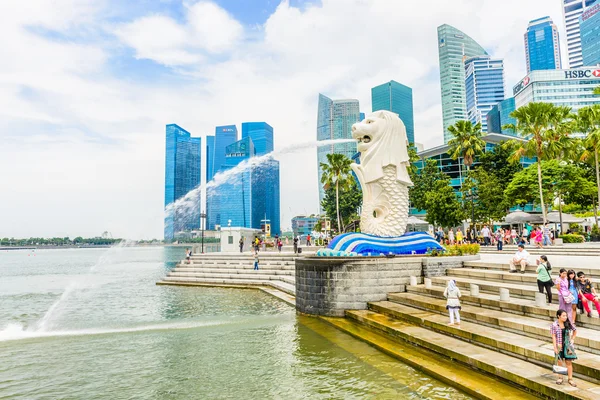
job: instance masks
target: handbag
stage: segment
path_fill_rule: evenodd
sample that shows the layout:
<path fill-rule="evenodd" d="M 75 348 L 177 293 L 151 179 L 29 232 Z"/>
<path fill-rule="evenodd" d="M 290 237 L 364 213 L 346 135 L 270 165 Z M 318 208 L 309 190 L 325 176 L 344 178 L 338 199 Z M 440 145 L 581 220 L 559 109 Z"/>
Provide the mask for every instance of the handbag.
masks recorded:
<path fill-rule="evenodd" d="M 568 292 L 570 293 L 566 296 L 563 296 L 565 303 L 569 304 L 573 303 L 575 299 L 572 293 Z"/>
<path fill-rule="evenodd" d="M 552 368 L 552 371 L 557 374 L 566 375 L 568 374 L 568 371 L 566 366 L 562 366 L 558 365 L 559 354 L 557 352 L 555 359 L 554 364 Z"/>

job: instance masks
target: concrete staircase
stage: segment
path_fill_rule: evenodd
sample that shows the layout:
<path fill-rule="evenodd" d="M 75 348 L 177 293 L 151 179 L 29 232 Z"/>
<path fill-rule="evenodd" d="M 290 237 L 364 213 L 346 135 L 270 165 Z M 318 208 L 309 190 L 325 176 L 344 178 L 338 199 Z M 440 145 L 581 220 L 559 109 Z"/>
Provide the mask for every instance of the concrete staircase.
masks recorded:
<path fill-rule="evenodd" d="M 459 363 L 495 377 L 538 397 L 552 399 L 600 399 L 600 319 L 577 315 L 578 334 L 576 340 L 578 359 L 573 364 L 577 388 L 570 387 L 565 380 L 564 385 L 557 385 L 555 376 L 550 369 L 554 359 L 550 325 L 554 319 L 558 301 L 551 305 L 537 308 L 534 298 L 537 291 L 536 276 L 531 266 L 525 274 L 508 274 L 508 265 L 477 262 L 468 262 L 465 268 L 449 269 L 446 277 L 432 278 L 430 287 L 420 284 L 408 287 L 406 293 L 389 293 L 387 301 L 369 303 L 369 310 L 346 311 L 346 319 L 365 329 L 403 343 L 408 343 L 449 358 L 451 363 Z M 450 325 L 443 292 L 448 279 L 455 279 L 462 292 L 461 326 Z M 509 290 L 510 300 L 501 302 L 499 292 L 501 288 Z M 593 279 L 600 277 L 600 269 L 591 269 L 583 271 Z M 479 295 L 471 295 L 469 288 L 471 283 L 478 284 L 480 291 Z M 481 396 L 481 398 L 503 398 L 499 392 L 496 396 Z"/>
<path fill-rule="evenodd" d="M 253 270 L 254 257 L 249 253 L 211 253 L 199 255 L 193 255 L 189 263 L 183 259 L 162 281 L 156 283 L 162 285 L 186 285 L 240 287 L 269 287 L 285 293 L 291 296 L 295 296 L 295 262 L 296 256 L 292 253 L 276 253 L 259 253 L 260 265 L 260 270 Z"/>
<path fill-rule="evenodd" d="M 549 256 L 553 255 L 578 256 L 596 256 L 600 255 L 600 248 L 597 244 L 568 244 L 552 246 L 546 246 L 541 249 L 537 248 L 533 245 L 527 245 L 526 250 L 533 255 L 542 255 L 544 254 Z M 480 253 L 485 254 L 494 253 L 492 254 L 505 253 L 514 254 L 517 250 L 517 246 L 513 245 L 505 245 L 502 252 L 498 252 L 495 244 L 489 246 L 481 246 Z"/>

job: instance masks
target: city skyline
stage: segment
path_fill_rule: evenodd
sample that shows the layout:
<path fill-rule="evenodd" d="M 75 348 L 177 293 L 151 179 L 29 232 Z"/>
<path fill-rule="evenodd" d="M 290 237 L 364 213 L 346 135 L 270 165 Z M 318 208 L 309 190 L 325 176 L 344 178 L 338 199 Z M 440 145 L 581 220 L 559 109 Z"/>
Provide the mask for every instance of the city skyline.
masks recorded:
<path fill-rule="evenodd" d="M 51 5 L 40 3 L 33 14 L 22 2 L 2 2 L 6 23 L 0 25 L 0 32 L 9 39 L 0 44 L 0 52 L 8 62 L 0 66 L 0 74 L 9 78 L 1 81 L 0 101 L 4 104 L 1 125 L 0 168 L 12 172 L 2 179 L 12 192 L 1 200 L 2 236 L 93 236 L 107 230 L 120 237 L 151 238 L 163 235 L 164 125 L 172 121 L 203 138 L 217 126 L 232 121 L 268 120 L 277 133 L 277 149 L 313 140 L 316 120 L 317 92 L 327 93 L 332 98 L 356 98 L 368 112 L 371 87 L 393 79 L 413 88 L 416 139 L 428 149 L 442 142 L 442 124 L 436 27 L 446 23 L 467 33 L 494 56 L 505 59 L 506 82 L 509 88 L 526 74 L 522 34 L 529 21 L 548 14 L 559 26 L 562 22 L 560 4 L 544 0 L 492 2 L 432 2 L 431 12 L 422 15 L 417 4 L 403 5 L 390 1 L 373 6 L 360 1 L 325 0 L 316 4 L 292 0 L 286 3 L 256 1 L 255 8 L 238 6 L 235 2 L 147 2 L 144 6 L 107 0 L 93 3 L 71 0 L 58 0 Z M 282 220 L 285 226 L 294 215 L 318 212 L 315 150 L 306 150 L 281 158 Z M 368 55 L 360 54 L 358 49 L 370 49 Z M 340 14 L 341 7 L 353 12 Z"/>

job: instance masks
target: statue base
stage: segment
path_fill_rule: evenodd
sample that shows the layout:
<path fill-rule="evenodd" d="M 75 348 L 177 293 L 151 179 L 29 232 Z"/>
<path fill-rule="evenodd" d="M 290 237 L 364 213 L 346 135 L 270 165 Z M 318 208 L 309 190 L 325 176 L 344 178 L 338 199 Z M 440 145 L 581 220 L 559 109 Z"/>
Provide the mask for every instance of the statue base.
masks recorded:
<path fill-rule="evenodd" d="M 432 250 L 443 250 L 445 249 L 428 234 L 423 232 L 410 232 L 401 236 L 395 237 L 383 237 L 361 233 L 348 233 L 336 236 L 329 245 L 327 249 L 322 249 L 317 252 L 316 256 L 329 257 L 343 256 L 341 257 L 356 256 L 403 255 L 422 255 Z"/>

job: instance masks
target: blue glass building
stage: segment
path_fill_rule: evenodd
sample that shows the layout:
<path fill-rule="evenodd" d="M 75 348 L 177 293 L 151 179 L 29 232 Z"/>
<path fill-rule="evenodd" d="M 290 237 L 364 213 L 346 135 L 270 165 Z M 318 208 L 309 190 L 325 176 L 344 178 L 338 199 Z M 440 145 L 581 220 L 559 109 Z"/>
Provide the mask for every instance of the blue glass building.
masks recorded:
<path fill-rule="evenodd" d="M 201 181 L 201 138 L 192 138 L 189 132 L 175 124 L 168 124 L 166 128 L 165 181 L 165 207 L 184 196 L 191 190 L 200 185 Z M 166 214 L 164 226 L 164 240 L 173 240 L 176 233 L 200 228 L 200 196 L 197 196 L 197 207 L 187 211 L 177 210 Z"/>
<path fill-rule="evenodd" d="M 216 126 L 214 140 L 212 155 L 208 156 L 211 160 L 211 168 L 207 170 L 207 182 L 211 181 L 216 174 L 227 169 L 226 164 L 226 147 L 237 141 L 237 127 L 234 125 L 228 125 L 224 126 Z M 207 188 L 207 216 L 206 223 L 207 229 L 215 229 L 217 225 L 221 227 L 222 221 L 216 216 L 220 215 L 218 211 L 220 203 L 220 196 L 213 196 L 214 192 Z"/>
<path fill-rule="evenodd" d="M 493 106 L 504 100 L 505 93 L 504 88 L 504 69 L 503 60 L 499 59 L 493 59 L 489 56 L 478 56 L 470 58 L 465 61 L 465 89 L 466 95 L 467 117 L 473 124 L 481 123 L 482 127 L 482 132 L 487 133 L 487 121 L 486 116 Z"/>
<path fill-rule="evenodd" d="M 251 137 L 254 144 L 255 151 L 257 156 L 264 155 L 273 151 L 274 150 L 273 135 L 273 128 L 265 122 L 246 122 L 242 124 L 242 138 Z"/>
<path fill-rule="evenodd" d="M 209 182 L 212 178 L 214 176 L 213 167 L 214 148 L 215 142 L 215 136 L 207 135 L 206 138 L 206 181 Z"/>
<path fill-rule="evenodd" d="M 516 136 L 515 132 L 510 129 L 503 129 L 502 127 L 508 124 L 512 124 L 516 125 L 516 119 L 511 117 L 510 114 L 516 109 L 514 96 L 500 102 L 491 109 L 487 116 L 487 129 L 488 133 L 499 133 Z"/>
<path fill-rule="evenodd" d="M 558 29 L 550 17 L 546 16 L 529 22 L 527 30 L 524 36 L 527 70 L 528 73 L 535 70 L 542 70 L 561 69 L 561 60 L 560 45 Z"/>
<path fill-rule="evenodd" d="M 400 119 L 404 122 L 409 143 L 414 143 L 414 120 L 413 101 L 412 88 L 409 87 L 392 80 L 392 81 L 376 86 L 371 89 L 372 107 L 372 111 L 385 110 L 391 111 L 399 115 Z"/>
<path fill-rule="evenodd" d="M 584 66 L 600 66 L 600 1 L 598 3 L 584 11 L 579 20 L 580 24 L 581 48 L 583 63 Z"/>

